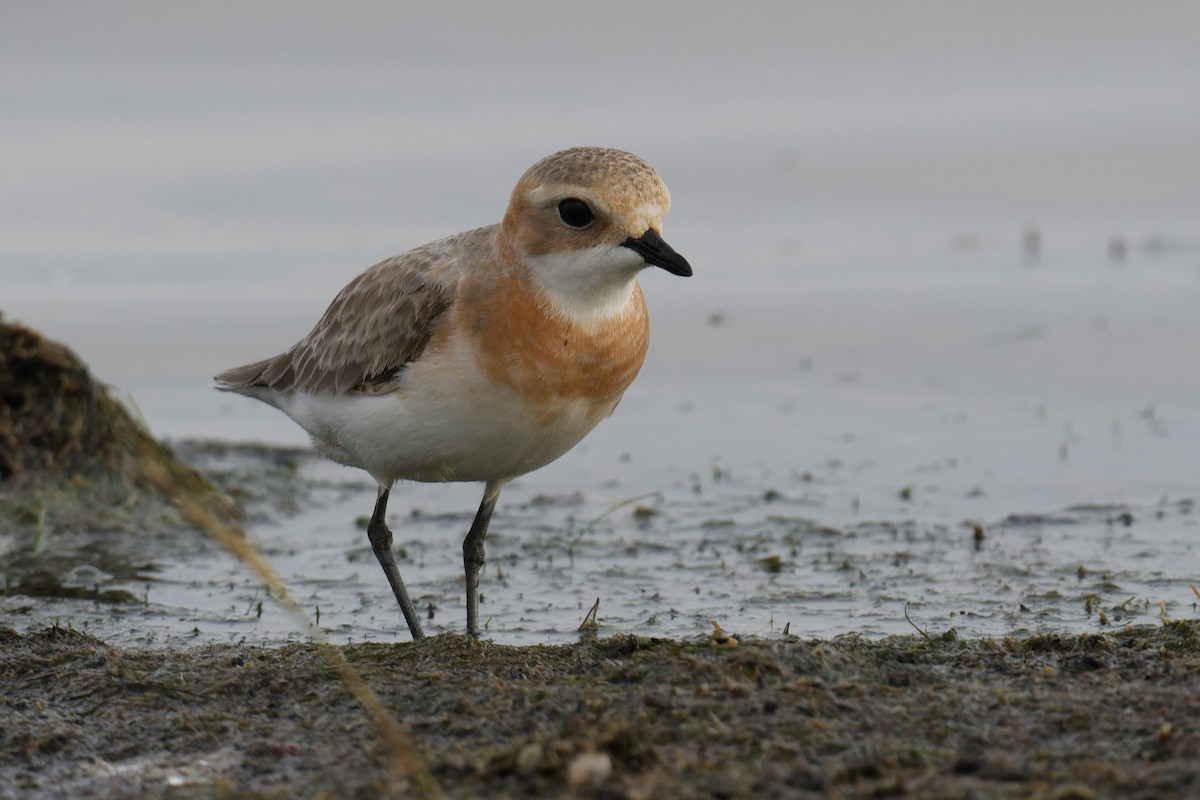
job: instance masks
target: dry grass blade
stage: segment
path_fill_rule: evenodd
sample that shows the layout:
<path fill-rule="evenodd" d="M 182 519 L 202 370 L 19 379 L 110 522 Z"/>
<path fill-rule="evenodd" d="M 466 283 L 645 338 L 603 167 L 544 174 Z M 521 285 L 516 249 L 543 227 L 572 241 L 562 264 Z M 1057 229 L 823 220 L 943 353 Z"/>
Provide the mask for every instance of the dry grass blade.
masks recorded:
<path fill-rule="evenodd" d="M 578 628 L 578 632 L 595 632 L 598 628 L 597 614 L 601 598 L 597 598 L 595 602 L 583 619 Z"/>
<path fill-rule="evenodd" d="M 612 514 L 620 509 L 650 498 L 657 498 L 661 502 L 664 494 L 660 491 L 655 491 L 627 498 L 618 502 L 611 506 L 602 513 L 582 526 L 578 533 L 568 546 L 568 552 L 573 551 L 574 547 L 581 541 L 583 537 L 594 530 L 596 525 Z"/>
<path fill-rule="evenodd" d="M 357 702 L 363 707 L 391 757 L 391 783 L 395 796 L 406 796 L 409 783 L 419 797 L 440 798 L 443 794 L 419 756 L 415 741 L 391 715 L 380 699 L 346 659 L 344 653 L 332 644 L 301 607 L 277 573 L 249 541 L 241 528 L 226 521 L 222 515 L 214 512 L 206 487 L 196 486 L 196 474 L 183 471 L 180 465 L 163 458 L 157 443 L 148 438 L 135 443 L 142 474 L 174 502 L 186 520 L 207 532 L 259 575 L 282 605 L 315 640 Z"/>
<path fill-rule="evenodd" d="M 909 614 L 909 603 L 906 603 L 904 607 L 904 614 L 905 618 L 914 629 L 919 633 L 920 633 L 925 640 L 929 641 L 933 638 L 926 631 L 917 626 L 915 622 L 911 618 Z"/>

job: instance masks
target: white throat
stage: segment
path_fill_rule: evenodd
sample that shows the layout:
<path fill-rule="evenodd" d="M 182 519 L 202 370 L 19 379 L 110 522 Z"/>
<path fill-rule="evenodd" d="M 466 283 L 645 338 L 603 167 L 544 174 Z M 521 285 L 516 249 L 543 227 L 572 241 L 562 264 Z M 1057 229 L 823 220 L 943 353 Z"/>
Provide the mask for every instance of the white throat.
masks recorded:
<path fill-rule="evenodd" d="M 599 246 L 580 250 L 554 252 L 525 259 L 535 280 L 550 298 L 556 308 L 575 322 L 583 324 L 604 320 L 620 313 L 625 309 L 632 298 L 636 275 L 647 266 L 641 256 L 625 247 Z"/>

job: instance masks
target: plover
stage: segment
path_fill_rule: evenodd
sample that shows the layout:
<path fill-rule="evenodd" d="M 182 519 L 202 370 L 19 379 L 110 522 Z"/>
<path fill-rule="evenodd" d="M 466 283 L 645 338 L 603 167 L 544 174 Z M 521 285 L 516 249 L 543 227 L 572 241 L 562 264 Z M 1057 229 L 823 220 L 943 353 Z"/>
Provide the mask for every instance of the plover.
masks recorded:
<path fill-rule="evenodd" d="M 369 472 L 379 487 L 367 534 L 415 640 L 423 637 L 422 626 L 397 569 L 385 516 L 390 489 L 397 480 L 484 482 L 483 499 L 463 543 L 468 634 L 478 636 L 478 582 L 488 525 L 502 488 L 510 481 L 556 460 L 611 414 L 642 366 L 648 343 L 648 313 L 636 275 L 649 265 L 688 277 L 693 269 L 660 237 L 670 193 L 654 169 L 636 155 L 613 149 L 582 147 L 560 151 L 534 164 L 518 180 L 501 223 L 453 235 L 376 264 L 351 281 L 335 298 L 310 334 L 282 354 L 216 375 L 217 388 L 250 396 L 280 409 L 309 433 L 320 455 Z"/>

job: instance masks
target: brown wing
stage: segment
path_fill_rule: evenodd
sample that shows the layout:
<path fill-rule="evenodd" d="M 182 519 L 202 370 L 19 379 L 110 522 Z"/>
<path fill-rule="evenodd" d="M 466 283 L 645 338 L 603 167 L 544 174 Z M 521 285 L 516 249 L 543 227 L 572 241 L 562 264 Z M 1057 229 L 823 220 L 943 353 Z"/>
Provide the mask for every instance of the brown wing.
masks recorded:
<path fill-rule="evenodd" d="M 337 295 L 313 330 L 302 340 L 280 356 L 229 370 L 216 376 L 216 380 L 230 388 L 261 386 L 283 391 L 293 389 L 314 393 L 342 394 L 354 390 L 369 391 L 371 386 L 392 380 L 405 365 L 419 357 L 434 332 L 437 320 L 451 305 L 453 288 L 431 281 L 430 269 L 439 258 L 428 249 L 419 249 L 374 265 L 354 279 Z"/>

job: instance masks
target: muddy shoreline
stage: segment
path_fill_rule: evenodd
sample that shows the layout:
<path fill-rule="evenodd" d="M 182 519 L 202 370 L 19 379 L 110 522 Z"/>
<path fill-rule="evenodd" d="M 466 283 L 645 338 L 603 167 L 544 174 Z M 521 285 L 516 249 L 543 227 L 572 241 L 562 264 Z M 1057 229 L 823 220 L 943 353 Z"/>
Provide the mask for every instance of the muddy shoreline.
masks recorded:
<path fill-rule="evenodd" d="M 1194 797 L 1200 794 L 1200 626 L 1181 601 L 1157 605 L 1161 624 L 1122 628 L 1132 598 L 1106 619 L 1084 580 L 1090 571 L 1073 561 L 1070 596 L 1041 589 L 1051 603 L 1079 601 L 1104 632 L 997 638 L 917 635 L 870 639 L 855 634 L 810 641 L 792 635 L 680 639 L 585 635 L 574 644 L 513 646 L 443 634 L 418 643 L 125 646 L 31 615 L 49 600 L 93 601 L 115 638 L 136 619 L 111 612 L 136 603 L 136 596 L 102 594 L 101 583 L 157 580 L 157 573 L 222 544 L 251 566 L 274 598 L 286 596 L 282 583 L 246 538 L 238 521 L 286 518 L 320 492 L 325 501 L 356 489 L 297 476 L 302 457 L 291 451 L 253 453 L 247 464 L 185 464 L 120 409 L 69 352 L 24 328 L 9 327 L 0 385 L 10 387 L 1 426 L 0 530 L 3 534 L 6 617 L 0 628 L 0 798 L 556 797 L 645 798 L 831 797 L 1124 798 Z M 755 558 L 751 583 L 769 596 L 781 571 L 799 569 L 800 530 L 816 533 L 822 542 L 809 578 L 858 576 L 880 566 L 832 549 L 830 542 L 860 543 L 872 529 L 833 530 L 778 511 L 778 496 L 764 520 L 721 519 L 720 548 L 709 537 L 709 509 L 697 523 L 670 522 L 695 540 L 694 580 L 728 595 L 736 563 Z M 546 552 L 506 560 L 501 536 L 490 551 L 512 580 L 527 558 L 530 595 L 562 593 L 545 576 L 565 532 L 513 514 L 514 527 L 532 530 Z M 903 570 L 927 537 L 890 525 L 881 554 Z M 664 548 L 652 526 L 634 521 L 613 543 L 643 560 Z M 1163 525 L 1190 525 L 1191 500 L 1159 513 Z M 947 546 L 934 536 L 928 561 L 947 570 Z M 1102 571 L 1095 577 L 1109 596 L 1130 583 Z M 747 613 L 721 595 L 720 606 L 738 623 Z M 803 606 L 790 602 L 796 631 L 804 628 Z M 1125 542 L 1108 522 L 1104 541 Z M 335 548 L 332 564 L 355 564 Z M 680 555 L 669 556 L 668 568 L 687 567 Z M 376 584 L 363 585 L 369 608 Z"/>
<path fill-rule="evenodd" d="M 851 636 L 820 642 L 794 638 L 685 642 L 618 636 L 563 646 L 509 647 L 449 635 L 400 645 L 363 644 L 338 648 L 416 744 L 416 761 L 437 782 L 430 794 L 451 797 L 1021 797 L 1188 797 L 1200 791 L 1200 622 L 1187 621 L 1096 635 L 990 640 L 902 637 L 871 641 Z M 393 774 L 393 757 L 319 645 L 305 643 L 276 649 L 232 645 L 174 649 L 117 649 L 81 632 L 54 628 L 23 634 L 0 628 L 0 798 L 103 797 L 346 797 L 415 796 L 418 784 Z"/>

